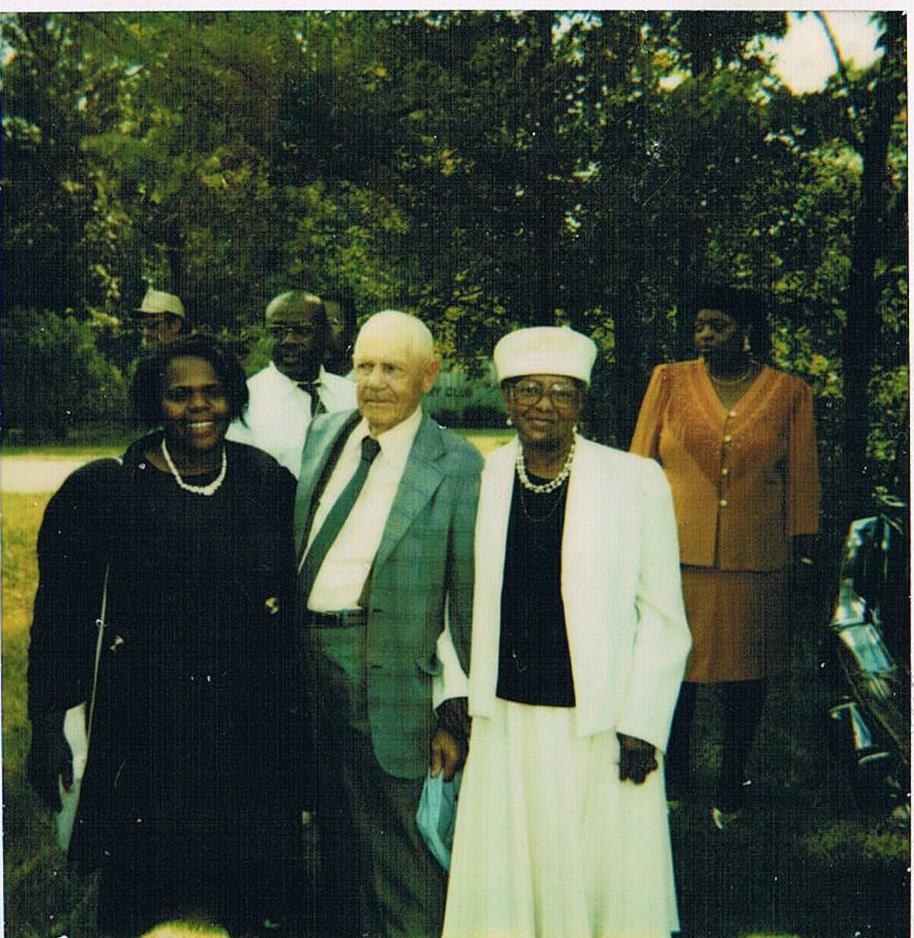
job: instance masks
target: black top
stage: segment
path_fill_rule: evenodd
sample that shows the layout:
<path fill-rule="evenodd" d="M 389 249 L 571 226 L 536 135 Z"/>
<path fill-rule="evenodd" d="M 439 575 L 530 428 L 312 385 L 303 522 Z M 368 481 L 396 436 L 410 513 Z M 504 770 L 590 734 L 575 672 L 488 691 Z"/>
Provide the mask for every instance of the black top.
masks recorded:
<path fill-rule="evenodd" d="M 532 705 L 570 707 L 576 704 L 561 589 L 561 547 L 566 505 L 567 481 L 551 493 L 537 494 L 523 488 L 515 473 L 505 553 L 501 608 L 501 624 L 497 696 L 503 699 Z M 528 473 L 530 480 L 536 484 L 547 482 Z"/>

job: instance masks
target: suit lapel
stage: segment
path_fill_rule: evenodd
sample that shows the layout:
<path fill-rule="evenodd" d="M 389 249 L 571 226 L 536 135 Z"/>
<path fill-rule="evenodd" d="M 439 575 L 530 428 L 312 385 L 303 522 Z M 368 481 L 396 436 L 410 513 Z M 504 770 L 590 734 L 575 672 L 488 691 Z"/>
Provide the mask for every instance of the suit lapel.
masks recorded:
<path fill-rule="evenodd" d="M 444 475 L 436 463 L 444 453 L 444 446 L 441 437 L 441 429 L 428 415 L 424 415 L 412 447 L 387 520 L 381 542 L 374 563 L 375 571 L 380 568 L 430 499 L 442 481 Z"/>
<path fill-rule="evenodd" d="M 358 411 L 330 413 L 313 421 L 309 429 L 303 453 L 302 464 L 296 495 L 294 513 L 294 537 L 296 556 L 300 558 L 316 506 L 315 497 L 321 490 L 331 469 L 330 458 L 336 451 L 338 457 L 339 448 L 334 446 L 345 439 L 360 419 Z"/>

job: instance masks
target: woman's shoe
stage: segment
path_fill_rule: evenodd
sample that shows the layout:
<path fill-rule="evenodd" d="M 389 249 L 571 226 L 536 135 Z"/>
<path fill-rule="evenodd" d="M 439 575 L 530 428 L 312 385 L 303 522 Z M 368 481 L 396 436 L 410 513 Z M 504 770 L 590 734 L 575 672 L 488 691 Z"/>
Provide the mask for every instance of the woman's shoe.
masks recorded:
<path fill-rule="evenodd" d="M 710 813 L 712 822 L 717 829 L 722 831 L 733 824 L 738 821 L 742 814 L 742 810 L 726 811 L 715 806 L 711 806 Z"/>

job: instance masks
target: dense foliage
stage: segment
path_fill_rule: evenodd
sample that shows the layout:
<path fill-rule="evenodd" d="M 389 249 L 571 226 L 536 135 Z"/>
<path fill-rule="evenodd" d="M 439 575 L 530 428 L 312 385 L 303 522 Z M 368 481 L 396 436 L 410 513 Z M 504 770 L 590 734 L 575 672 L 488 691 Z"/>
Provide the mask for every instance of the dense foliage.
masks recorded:
<path fill-rule="evenodd" d="M 106 357 L 123 369 L 126 344 L 117 325 L 150 283 L 182 295 L 194 322 L 236 335 L 259 319 L 267 298 L 286 286 L 347 292 L 363 315 L 391 305 L 413 311 L 432 323 L 447 358 L 472 372 L 481 368 L 495 338 L 516 324 L 568 322 L 596 336 L 604 353 L 592 406 L 591 431 L 624 446 L 652 364 L 688 354 L 695 285 L 706 274 L 753 286 L 773 297 L 776 362 L 811 381 L 819 397 L 828 478 L 851 500 L 867 494 L 873 482 L 901 488 L 907 460 L 907 211 L 905 29 L 902 13 L 881 13 L 883 56 L 864 72 L 841 68 L 822 93 L 795 95 L 774 76 L 760 40 L 784 33 L 785 15 L 775 12 L 619 11 L 579 14 L 527 11 L 341 12 L 138 12 L 7 15 L 4 20 L 4 269 L 6 309 L 31 310 L 33 329 L 48 328 L 48 311 L 89 324 Z M 19 381 L 24 363 L 7 354 L 7 395 Z M 11 403 L 11 425 L 28 428 Z"/>

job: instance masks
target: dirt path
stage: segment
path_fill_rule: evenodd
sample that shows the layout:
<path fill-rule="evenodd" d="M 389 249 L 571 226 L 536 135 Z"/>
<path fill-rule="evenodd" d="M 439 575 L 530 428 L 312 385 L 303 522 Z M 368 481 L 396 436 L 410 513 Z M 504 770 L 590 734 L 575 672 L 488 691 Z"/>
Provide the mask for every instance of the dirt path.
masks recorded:
<path fill-rule="evenodd" d="M 7 492 L 46 492 L 55 491 L 69 474 L 92 457 L 63 457 L 59 458 L 49 457 L 10 456 L 0 459 L 0 489 Z"/>

